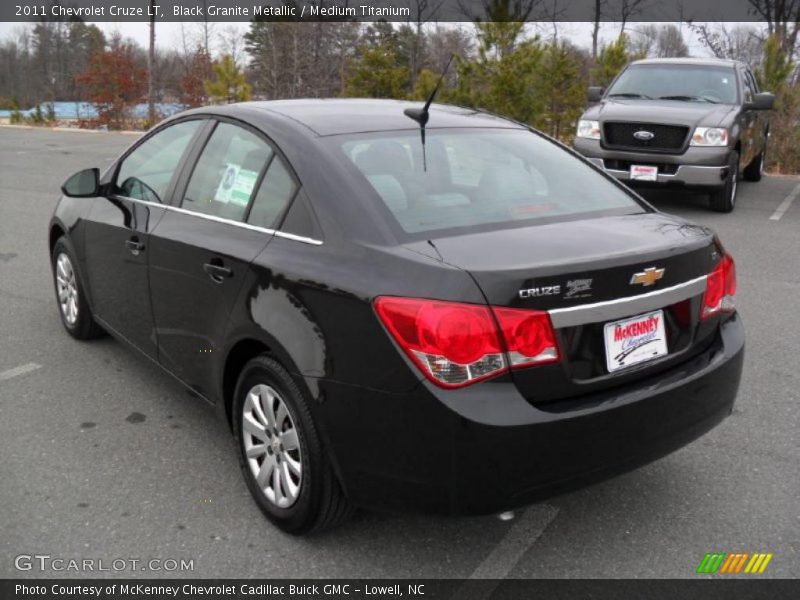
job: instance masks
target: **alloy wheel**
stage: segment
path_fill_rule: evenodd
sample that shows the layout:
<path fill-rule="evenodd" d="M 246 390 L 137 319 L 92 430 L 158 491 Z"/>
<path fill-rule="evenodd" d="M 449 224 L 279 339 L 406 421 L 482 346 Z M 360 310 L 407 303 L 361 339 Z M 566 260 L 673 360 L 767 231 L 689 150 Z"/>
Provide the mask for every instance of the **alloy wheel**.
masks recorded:
<path fill-rule="evenodd" d="M 71 327 L 76 324 L 78 317 L 78 291 L 75 271 L 68 255 L 64 253 L 58 255 L 56 262 L 56 279 L 59 304 L 61 312 L 67 324 Z"/>
<path fill-rule="evenodd" d="M 299 496 L 303 480 L 302 458 L 297 428 L 285 402 L 274 388 L 259 383 L 248 391 L 244 404 L 242 416 L 242 436 L 246 460 L 258 487 L 269 501 L 280 508 L 288 508 L 296 502 Z"/>

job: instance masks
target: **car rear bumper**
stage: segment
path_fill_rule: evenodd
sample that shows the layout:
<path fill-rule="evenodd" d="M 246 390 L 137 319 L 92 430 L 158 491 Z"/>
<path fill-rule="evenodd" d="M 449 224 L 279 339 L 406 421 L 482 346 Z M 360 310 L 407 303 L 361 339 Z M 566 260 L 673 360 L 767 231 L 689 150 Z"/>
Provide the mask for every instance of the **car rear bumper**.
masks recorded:
<path fill-rule="evenodd" d="M 458 390 L 441 390 L 425 382 L 408 394 L 389 394 L 342 384 L 318 382 L 325 399 L 318 412 L 336 468 L 348 496 L 355 504 L 375 509 L 409 510 L 455 514 L 484 514 L 510 509 L 632 469 L 672 452 L 704 434 L 731 413 L 738 388 L 744 353 L 744 333 L 740 318 L 736 314 L 721 326 L 716 340 L 706 352 L 669 371 L 631 385 L 595 395 L 535 406 L 520 396 L 510 378 L 499 379 Z"/>
<path fill-rule="evenodd" d="M 706 148 L 690 147 L 682 155 L 628 152 L 604 149 L 598 141 L 577 138 L 574 143 L 574 148 L 596 166 L 618 179 L 636 185 L 662 186 L 673 185 L 689 187 L 718 187 L 723 185 L 728 173 L 728 164 L 729 148 Z M 657 182 L 630 181 L 630 164 L 643 165 L 654 165 L 659 167 Z"/>

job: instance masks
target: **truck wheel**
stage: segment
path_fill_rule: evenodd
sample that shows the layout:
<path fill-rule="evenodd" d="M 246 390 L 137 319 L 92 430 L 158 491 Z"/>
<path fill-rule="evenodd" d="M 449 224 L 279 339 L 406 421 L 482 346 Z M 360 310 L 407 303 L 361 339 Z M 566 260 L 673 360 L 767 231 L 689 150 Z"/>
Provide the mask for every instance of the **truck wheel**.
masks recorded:
<path fill-rule="evenodd" d="M 761 152 L 742 172 L 743 178 L 745 181 L 757 182 L 761 180 L 766 162 L 766 156 L 767 148 L 765 143 L 765 145 Z"/>
<path fill-rule="evenodd" d="M 728 175 L 723 186 L 713 189 L 710 195 L 710 208 L 717 212 L 727 213 L 732 211 L 735 206 L 739 175 L 739 153 L 734 151 L 730 153 L 728 169 Z"/>

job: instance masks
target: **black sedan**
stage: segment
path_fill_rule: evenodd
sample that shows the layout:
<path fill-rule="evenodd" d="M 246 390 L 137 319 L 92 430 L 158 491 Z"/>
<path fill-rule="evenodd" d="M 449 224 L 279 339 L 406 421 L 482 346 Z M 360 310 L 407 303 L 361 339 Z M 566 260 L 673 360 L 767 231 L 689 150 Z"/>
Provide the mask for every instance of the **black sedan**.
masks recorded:
<path fill-rule="evenodd" d="M 243 475 L 259 507 L 279 527 L 296 534 L 333 525 L 357 507 L 463 514 L 502 511 L 638 466 L 683 446 L 715 426 L 732 411 L 742 367 L 745 334 L 734 307 L 735 271 L 733 260 L 710 230 L 662 213 L 571 150 L 523 125 L 483 112 L 433 104 L 428 112 L 408 102 L 353 100 L 302 100 L 252 103 L 187 111 L 163 122 L 128 149 L 103 175 L 91 168 L 68 179 L 48 231 L 58 306 L 66 332 L 81 340 L 107 332 L 137 350 L 217 408 L 235 433 Z"/>

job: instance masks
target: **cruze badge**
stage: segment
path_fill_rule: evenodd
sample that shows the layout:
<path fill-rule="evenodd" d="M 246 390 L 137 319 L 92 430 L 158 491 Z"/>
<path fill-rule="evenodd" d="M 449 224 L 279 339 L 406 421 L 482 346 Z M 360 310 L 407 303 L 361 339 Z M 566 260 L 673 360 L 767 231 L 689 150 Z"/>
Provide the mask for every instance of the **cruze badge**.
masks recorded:
<path fill-rule="evenodd" d="M 652 285 L 664 276 L 665 269 L 663 268 L 658 269 L 654 267 L 650 267 L 641 272 L 634 274 L 630 281 L 630 285 L 640 284 L 638 285 L 648 286 Z"/>
<path fill-rule="evenodd" d="M 554 286 L 544 286 L 519 290 L 519 297 L 522 299 L 533 298 L 547 296 L 557 295 L 561 293 L 561 285 L 556 285 Z"/>
<path fill-rule="evenodd" d="M 652 140 L 655 136 L 655 133 L 645 130 L 640 130 L 633 133 L 634 137 L 639 140 L 646 141 Z"/>

